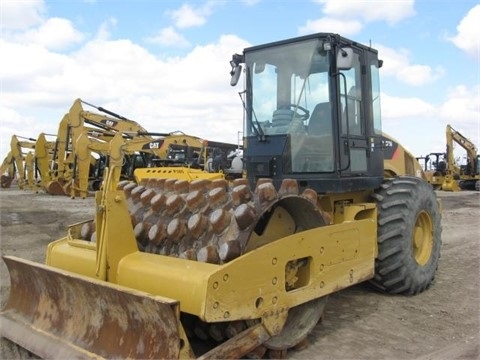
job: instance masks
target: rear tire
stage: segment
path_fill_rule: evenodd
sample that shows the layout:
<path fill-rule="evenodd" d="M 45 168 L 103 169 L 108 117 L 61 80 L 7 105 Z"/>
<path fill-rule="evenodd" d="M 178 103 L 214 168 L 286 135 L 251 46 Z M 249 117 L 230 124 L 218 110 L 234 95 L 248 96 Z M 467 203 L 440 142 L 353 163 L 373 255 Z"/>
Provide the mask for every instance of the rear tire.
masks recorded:
<path fill-rule="evenodd" d="M 377 232 L 378 250 L 378 256 L 375 262 L 375 277 L 370 281 L 374 286 L 388 293 L 413 295 L 421 292 L 428 288 L 434 279 L 440 257 L 441 237 L 441 215 L 435 193 L 430 185 L 419 178 L 406 176 L 401 176 L 384 182 L 380 188 L 375 192 L 374 197 L 378 203 L 378 228 Z"/>

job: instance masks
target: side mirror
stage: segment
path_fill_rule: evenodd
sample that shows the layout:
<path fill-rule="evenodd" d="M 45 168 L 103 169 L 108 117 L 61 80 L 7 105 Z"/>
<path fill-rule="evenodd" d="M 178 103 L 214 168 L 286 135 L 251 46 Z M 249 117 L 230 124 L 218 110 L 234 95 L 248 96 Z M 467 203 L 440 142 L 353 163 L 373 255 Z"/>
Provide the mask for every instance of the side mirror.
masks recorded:
<path fill-rule="evenodd" d="M 340 48 L 337 53 L 337 69 L 340 70 L 348 70 L 352 68 L 353 64 L 353 49 L 351 48 Z"/>
<path fill-rule="evenodd" d="M 233 86 L 237 85 L 239 78 L 241 74 L 242 66 L 238 64 L 238 65 L 235 66 L 230 73 L 231 74 L 231 78 L 230 85 Z"/>

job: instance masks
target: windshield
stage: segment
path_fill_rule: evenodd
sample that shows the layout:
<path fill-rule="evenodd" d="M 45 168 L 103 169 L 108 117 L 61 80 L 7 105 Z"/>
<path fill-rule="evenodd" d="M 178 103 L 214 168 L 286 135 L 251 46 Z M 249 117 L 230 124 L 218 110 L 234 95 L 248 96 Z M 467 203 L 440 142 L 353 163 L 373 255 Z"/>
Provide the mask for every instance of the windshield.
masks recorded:
<path fill-rule="evenodd" d="M 282 45 L 245 53 L 245 61 L 247 69 L 247 125 L 245 130 L 248 136 L 263 135 L 289 135 L 290 151 L 287 161 L 291 162 L 290 172 L 312 172 L 333 171 L 332 125 L 329 84 L 330 53 L 323 51 L 319 51 L 321 44 L 317 38 L 302 42 Z M 318 164 L 324 157 L 329 157 L 322 165 Z"/>

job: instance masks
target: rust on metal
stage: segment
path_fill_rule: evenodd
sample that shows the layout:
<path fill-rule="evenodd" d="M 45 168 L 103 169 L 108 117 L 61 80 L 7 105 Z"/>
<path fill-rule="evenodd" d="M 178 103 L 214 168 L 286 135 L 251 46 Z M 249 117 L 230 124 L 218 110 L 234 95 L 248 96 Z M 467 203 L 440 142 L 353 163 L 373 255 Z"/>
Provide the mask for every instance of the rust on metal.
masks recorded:
<path fill-rule="evenodd" d="M 56 180 L 48 183 L 46 187 L 46 191 L 50 194 L 55 195 L 67 195 L 67 193 L 64 188 L 62 183 L 60 181 Z"/>
<path fill-rule="evenodd" d="M 215 348 L 201 356 L 199 359 L 234 359 L 239 358 L 252 352 L 271 337 L 262 324 L 256 324 L 240 333 L 234 337 L 225 342 L 220 346 Z"/>
<path fill-rule="evenodd" d="M 1 187 L 2 188 L 10 188 L 11 184 L 13 180 L 13 177 L 6 175 L 1 175 L 0 181 Z"/>
<path fill-rule="evenodd" d="M 98 281 L 14 257 L 5 256 L 4 260 L 8 267 L 11 278 L 11 288 L 8 303 L 0 315 L 2 320 L 1 335 L 9 339 L 42 357 L 49 358 L 89 358 L 101 357 L 112 358 L 179 358 L 181 347 L 187 342 L 180 335 L 179 305 L 177 301 L 154 296 Z"/>

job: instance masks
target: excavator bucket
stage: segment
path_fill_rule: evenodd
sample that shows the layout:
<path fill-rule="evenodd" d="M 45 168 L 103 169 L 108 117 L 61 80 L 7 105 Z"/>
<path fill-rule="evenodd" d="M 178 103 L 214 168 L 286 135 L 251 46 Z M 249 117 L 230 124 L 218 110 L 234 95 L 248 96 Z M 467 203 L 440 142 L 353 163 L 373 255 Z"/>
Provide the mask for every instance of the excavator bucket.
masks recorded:
<path fill-rule="evenodd" d="M 2 175 L 0 180 L 1 188 L 10 188 L 10 186 L 14 178 L 8 175 Z"/>
<path fill-rule="evenodd" d="M 179 305 L 177 301 L 148 294 L 64 271 L 53 269 L 44 265 L 9 256 L 3 256 L 11 276 L 11 288 L 9 300 L 0 316 L 1 322 L 0 335 L 16 343 L 42 358 L 57 358 L 61 359 L 86 358 L 143 358 L 170 359 L 182 357 L 191 357 L 184 344 L 188 345 L 179 319 L 180 315 Z"/>
<path fill-rule="evenodd" d="M 67 195 L 67 193 L 64 188 L 62 183 L 58 180 L 54 180 L 54 181 L 49 182 L 46 187 L 47 194 L 48 193 L 52 195 Z"/>

